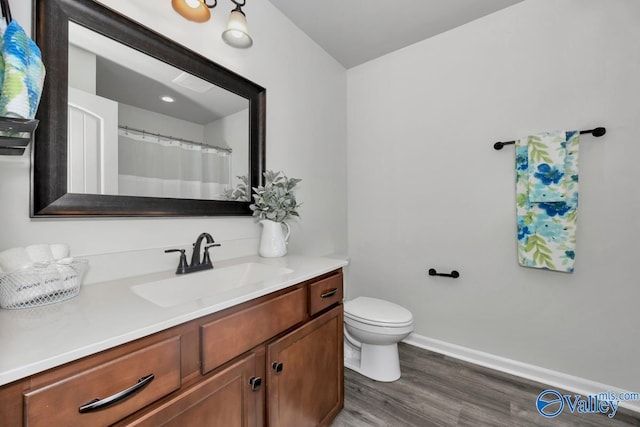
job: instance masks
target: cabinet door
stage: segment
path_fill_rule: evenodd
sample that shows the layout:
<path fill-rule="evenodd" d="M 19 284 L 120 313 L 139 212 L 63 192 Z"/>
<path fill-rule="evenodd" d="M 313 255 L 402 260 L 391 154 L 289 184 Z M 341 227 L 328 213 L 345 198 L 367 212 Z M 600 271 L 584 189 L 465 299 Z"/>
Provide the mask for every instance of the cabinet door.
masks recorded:
<path fill-rule="evenodd" d="M 342 408 L 344 403 L 343 394 L 344 381 L 343 360 L 343 316 L 342 305 L 338 306 L 267 346 L 267 414 L 270 426 L 297 427 L 328 425 Z"/>
<path fill-rule="evenodd" d="M 194 386 L 182 392 L 177 396 L 131 422 L 126 423 L 127 426 L 168 427 L 202 426 L 213 427 L 256 427 L 262 425 L 262 404 L 264 397 L 264 384 L 256 388 L 254 379 L 264 370 L 264 352 L 260 353 L 253 352 Z"/>

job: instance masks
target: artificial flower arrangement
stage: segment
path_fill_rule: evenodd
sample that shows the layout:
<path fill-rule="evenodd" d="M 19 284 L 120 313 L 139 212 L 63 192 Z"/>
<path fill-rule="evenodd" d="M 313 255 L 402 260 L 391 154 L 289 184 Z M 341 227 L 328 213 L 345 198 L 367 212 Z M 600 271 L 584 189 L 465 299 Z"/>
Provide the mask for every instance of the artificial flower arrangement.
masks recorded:
<path fill-rule="evenodd" d="M 276 172 L 266 170 L 263 175 L 265 180 L 264 186 L 253 187 L 253 195 L 254 203 L 249 206 L 255 218 L 271 220 L 277 222 L 283 222 L 292 217 L 299 217 L 298 209 L 301 204 L 297 203 L 294 191 L 296 186 L 301 180 L 301 179 L 287 177 L 282 171 Z"/>

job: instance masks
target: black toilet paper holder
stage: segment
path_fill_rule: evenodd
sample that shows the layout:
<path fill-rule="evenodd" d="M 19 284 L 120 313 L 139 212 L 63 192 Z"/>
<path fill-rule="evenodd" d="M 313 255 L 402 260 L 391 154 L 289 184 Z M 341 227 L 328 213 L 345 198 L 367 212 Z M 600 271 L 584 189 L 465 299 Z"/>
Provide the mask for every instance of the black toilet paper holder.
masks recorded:
<path fill-rule="evenodd" d="M 439 276 L 455 278 L 461 277 L 459 272 L 455 270 L 451 271 L 451 273 L 438 273 L 434 268 L 430 268 L 427 273 L 431 276 Z"/>

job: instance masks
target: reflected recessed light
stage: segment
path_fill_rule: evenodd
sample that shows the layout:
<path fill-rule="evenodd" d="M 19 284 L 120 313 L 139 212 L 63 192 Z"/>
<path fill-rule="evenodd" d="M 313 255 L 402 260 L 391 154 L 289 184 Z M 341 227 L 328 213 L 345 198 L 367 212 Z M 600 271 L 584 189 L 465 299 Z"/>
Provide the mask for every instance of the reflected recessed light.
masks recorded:
<path fill-rule="evenodd" d="M 168 103 L 172 103 L 176 100 L 172 97 L 167 95 L 162 95 L 164 96 L 160 96 L 160 99 L 165 102 Z"/>

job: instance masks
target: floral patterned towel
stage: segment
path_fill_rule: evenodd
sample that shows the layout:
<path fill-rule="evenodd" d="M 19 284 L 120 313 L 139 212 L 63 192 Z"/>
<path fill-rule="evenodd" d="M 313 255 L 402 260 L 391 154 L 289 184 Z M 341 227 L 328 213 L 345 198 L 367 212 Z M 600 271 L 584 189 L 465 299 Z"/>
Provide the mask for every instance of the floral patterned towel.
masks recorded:
<path fill-rule="evenodd" d="M 572 273 L 574 267 L 578 200 L 578 153 L 579 131 L 559 131 L 544 133 L 527 137 L 516 141 L 516 184 L 518 244 L 519 263 L 524 266 Z M 564 154 L 564 159 L 559 158 Z"/>
<path fill-rule="evenodd" d="M 565 139 L 565 132 L 548 132 L 538 135 L 529 136 L 527 144 L 528 150 L 528 164 L 529 198 L 529 202 L 557 202 L 564 201 L 566 196 L 565 173 L 566 148 Z"/>
<path fill-rule="evenodd" d="M 40 100 L 46 71 L 41 59 L 41 53 L 38 47 L 26 34 L 23 29 L 16 21 L 12 21 L 7 27 L 2 37 L 2 48 L 1 52 L 4 65 L 4 74 L 3 79 L 0 83 L 0 115 L 28 119 L 34 119 Z"/>

